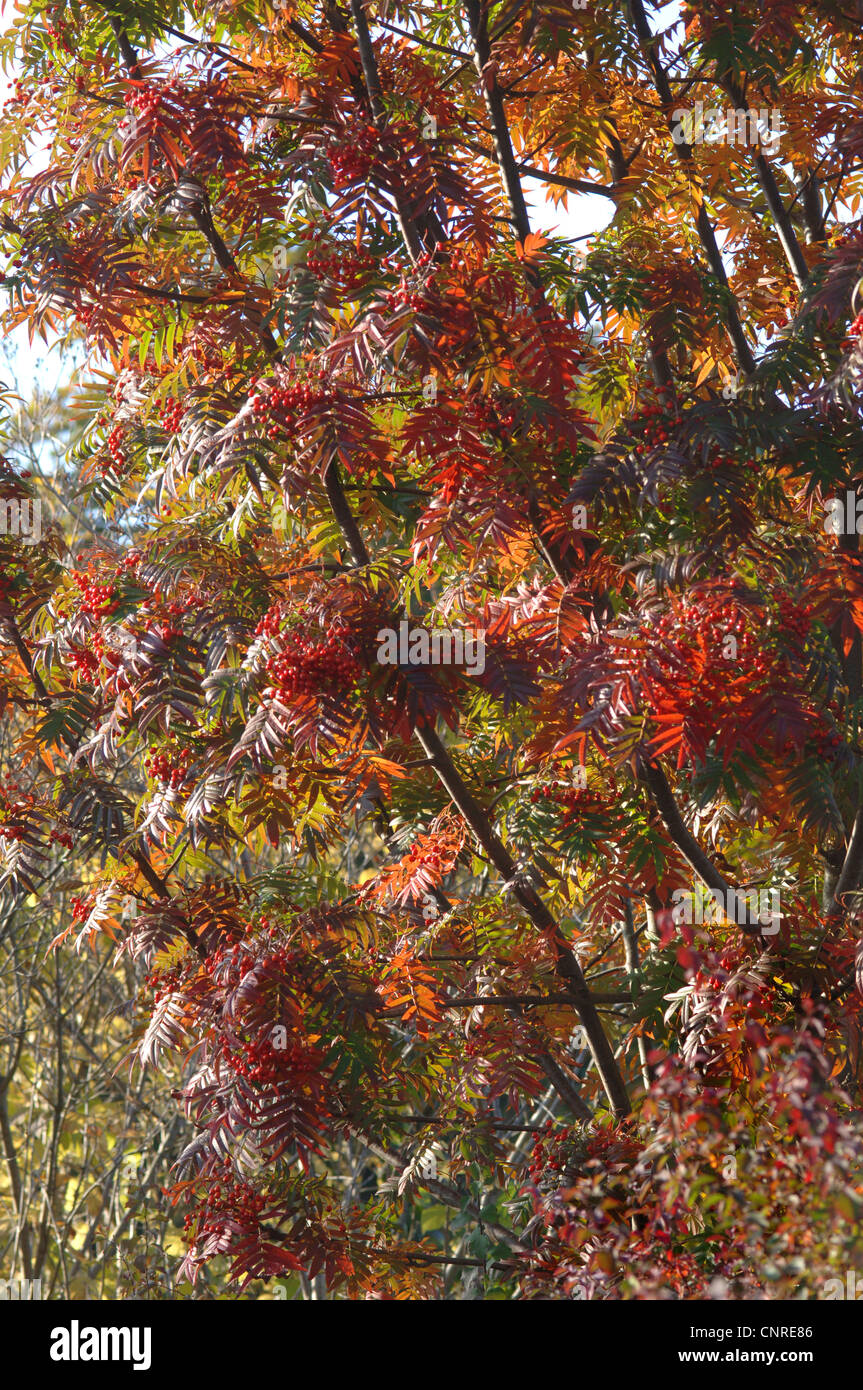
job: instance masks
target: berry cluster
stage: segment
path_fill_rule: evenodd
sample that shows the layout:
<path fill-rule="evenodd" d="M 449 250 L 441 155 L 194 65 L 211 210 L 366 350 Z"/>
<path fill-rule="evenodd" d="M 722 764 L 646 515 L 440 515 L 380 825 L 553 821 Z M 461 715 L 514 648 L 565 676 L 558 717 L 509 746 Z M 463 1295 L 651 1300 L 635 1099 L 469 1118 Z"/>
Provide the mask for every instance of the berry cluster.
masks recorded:
<path fill-rule="evenodd" d="M 531 802 L 535 803 L 541 800 L 551 801 L 563 808 L 562 824 L 567 827 L 578 818 L 598 814 L 608 809 L 608 804 L 600 797 L 585 789 L 565 783 L 544 784 L 531 791 Z"/>
<path fill-rule="evenodd" d="M 83 897 L 76 897 L 72 899 L 72 921 L 85 922 L 91 914 L 93 904 L 91 894 Z"/>
<path fill-rule="evenodd" d="M 136 549 L 132 549 L 118 562 L 117 571 L 126 574 L 136 571 L 141 561 L 141 553 Z"/>
<path fill-rule="evenodd" d="M 81 611 L 94 617 L 104 617 L 116 611 L 118 604 L 114 587 L 111 583 L 99 583 L 89 575 L 73 570 L 72 577 L 81 595 Z"/>
<path fill-rule="evenodd" d="M 138 83 L 125 94 L 124 101 L 125 105 L 134 109 L 139 113 L 154 118 L 165 106 L 166 100 L 176 96 L 179 90 L 176 83 L 170 82 L 161 87 L 151 83 Z"/>
<path fill-rule="evenodd" d="M 19 105 L 26 107 L 34 95 L 33 91 L 28 89 L 24 80 L 19 78 L 14 81 L 13 94 L 3 103 L 4 108 Z"/>
<path fill-rule="evenodd" d="M 256 417 L 271 421 L 266 432 L 269 438 L 277 438 L 282 430 L 292 425 L 298 416 L 329 399 L 331 394 L 323 387 L 316 387 L 307 382 L 301 381 L 287 387 L 274 386 L 265 395 L 257 392 L 249 396 L 249 402 Z M 324 376 L 320 372 L 319 379 Z"/>
<path fill-rule="evenodd" d="M 859 338 L 863 337 L 863 310 L 855 318 L 849 327 L 848 334 L 848 338 Z"/>
<path fill-rule="evenodd" d="M 646 406 L 640 414 L 632 422 L 634 428 L 638 430 L 641 440 L 632 451 L 637 455 L 643 455 L 668 442 L 671 431 L 679 425 L 682 417 L 673 402 L 671 388 L 660 388 L 660 401 Z"/>
<path fill-rule="evenodd" d="M 379 147 L 379 135 L 375 125 L 368 124 L 355 126 L 349 133 L 344 143 L 326 152 L 333 174 L 334 189 L 340 190 L 366 178 Z"/>
<path fill-rule="evenodd" d="M 327 249 L 321 249 L 321 239 L 317 234 L 314 245 L 308 251 L 307 264 L 309 271 L 320 278 L 326 278 L 345 288 L 352 288 L 362 284 L 377 267 L 377 259 L 372 253 L 346 245 L 337 245 Z"/>
<path fill-rule="evenodd" d="M 46 32 L 53 42 L 58 45 L 67 53 L 71 54 L 73 50 L 69 40 L 69 28 L 64 19 L 60 17 L 65 7 L 58 4 L 47 6 L 44 12 L 46 23 Z M 56 19 L 57 23 L 51 22 Z"/>
<path fill-rule="evenodd" d="M 677 699 L 683 699 L 692 713 L 697 713 L 712 727 L 721 716 L 729 700 L 728 670 L 746 671 L 750 694 L 763 689 L 775 674 L 776 660 L 774 651 L 753 632 L 745 612 L 731 599 L 710 607 L 708 615 L 697 603 L 681 602 L 659 619 L 653 630 L 658 641 L 652 652 L 665 668 L 665 679 L 655 682 L 646 672 L 645 687 L 655 710 L 661 709 L 668 696 L 667 682 L 674 681 Z M 730 648 L 728 639 L 733 639 L 735 646 Z"/>
<path fill-rule="evenodd" d="M 153 751 L 144 756 L 144 764 L 149 777 L 160 782 L 174 790 L 180 789 L 186 780 L 194 755 L 189 748 L 179 748 L 175 741 L 169 741 L 168 747 L 161 751 Z"/>
<path fill-rule="evenodd" d="M 223 1063 L 227 1063 L 235 1074 L 262 1087 L 283 1084 L 287 1075 L 295 1075 L 304 1071 L 314 1071 L 320 1062 L 301 1045 L 293 1045 L 282 1049 L 274 1047 L 270 1032 L 266 1031 L 253 1041 L 234 1043 L 224 1039 L 220 1049 Z"/>
<path fill-rule="evenodd" d="M 445 854 L 443 849 L 427 844 L 422 845 L 413 844 L 401 861 L 404 868 L 412 869 L 423 866 L 437 873 L 450 871 L 449 856 Z"/>
<path fill-rule="evenodd" d="M 28 807 L 34 802 L 32 797 L 17 780 L 11 780 L 0 787 L 0 815 L 9 812 L 15 813 Z M 10 800 L 10 793 L 14 793 L 14 798 Z M 19 797 L 24 792 L 24 798 Z"/>
<path fill-rule="evenodd" d="M 80 647 L 72 647 L 69 652 L 69 660 L 74 669 L 88 681 L 93 679 L 99 667 L 100 661 L 99 657 L 94 651 Z"/>
<path fill-rule="evenodd" d="M 209 972 L 217 983 L 226 990 L 233 990 L 255 967 L 255 958 L 249 945 L 243 941 L 234 941 L 233 943 L 221 945 L 209 955 L 207 966 Z"/>
<path fill-rule="evenodd" d="M 268 660 L 267 669 L 281 695 L 289 699 L 336 693 L 350 687 L 354 682 L 360 670 L 360 663 L 353 649 L 353 641 L 346 626 L 337 624 L 329 628 L 324 638 L 305 638 L 294 632 L 282 636 L 282 649 Z"/>
<path fill-rule="evenodd" d="M 51 830 L 49 838 L 52 843 L 56 843 L 68 849 L 73 848 L 73 839 L 71 834 L 66 831 Z"/>
<path fill-rule="evenodd" d="M 585 1135 L 574 1126 L 553 1128 L 552 1121 L 547 1121 L 543 1129 L 538 1131 L 533 1144 L 529 1172 L 534 1181 L 552 1175 L 564 1175 L 569 1182 L 583 1173 L 593 1172 L 606 1174 L 629 1170 L 641 1153 L 637 1141 L 613 1131 L 601 1130 Z"/>
<path fill-rule="evenodd" d="M 412 880 L 419 869 L 426 870 L 431 876 L 435 884 L 439 885 L 444 877 L 452 870 L 459 851 L 459 845 L 449 840 L 436 842 L 432 837 L 422 836 L 419 842 L 414 842 L 401 860 L 401 868 Z M 416 892 L 416 896 L 422 898 L 426 905 L 423 914 L 425 921 L 432 921 L 438 914 L 436 899 L 421 887 Z"/>
<path fill-rule="evenodd" d="M 255 629 L 255 637 L 261 637 L 272 638 L 278 636 L 281 630 L 284 619 L 282 608 L 280 604 L 276 602 L 260 619 Z"/>
<path fill-rule="evenodd" d="M 125 437 L 125 432 L 121 426 L 115 425 L 107 436 L 106 444 L 113 464 L 120 470 L 125 465 L 126 457 L 123 451 L 122 444 Z"/>
<path fill-rule="evenodd" d="M 528 1170 L 532 1179 L 537 1182 L 549 1173 L 561 1173 L 567 1166 L 564 1157 L 565 1151 L 570 1139 L 570 1129 L 565 1127 L 552 1136 L 552 1120 L 545 1123 L 545 1132 L 539 1131 L 534 1141 Z"/>
<path fill-rule="evenodd" d="M 184 969 L 183 964 L 178 964 L 162 969 L 155 969 L 144 977 L 144 984 L 153 991 L 153 1004 L 157 1004 L 165 997 L 175 992 L 183 979 Z"/>
<path fill-rule="evenodd" d="M 688 647 L 697 646 L 710 652 L 721 647 L 725 637 L 734 635 L 737 642 L 738 656 L 754 654 L 758 646 L 750 626 L 748 614 L 733 598 L 726 598 L 719 602 L 712 602 L 708 608 L 694 601 L 679 601 L 655 623 L 655 633 L 662 639 Z"/>
<path fill-rule="evenodd" d="M 246 1226 L 256 1226 L 266 1203 L 266 1198 L 249 1184 L 232 1178 L 227 1172 L 223 1179 L 208 1183 L 203 1201 L 197 1210 L 184 1216 L 184 1228 L 187 1238 L 193 1234 L 198 1240 L 207 1235 L 220 1234 L 225 1230 L 226 1218 L 233 1219 L 231 1224 L 239 1222 Z"/>
<path fill-rule="evenodd" d="M 383 296 L 384 301 L 389 309 L 393 311 L 406 307 L 418 311 L 427 310 L 430 306 L 429 300 L 425 296 L 411 289 L 403 278 L 396 290 Z"/>
<path fill-rule="evenodd" d="M 777 606 L 783 632 L 790 634 L 801 643 L 805 642 L 811 631 L 811 617 L 807 610 L 786 596 L 782 596 L 778 601 Z"/>
<path fill-rule="evenodd" d="M 160 410 L 160 420 L 163 428 L 170 436 L 178 433 L 181 427 L 183 414 L 182 404 L 172 396 L 167 396 L 164 406 Z"/>

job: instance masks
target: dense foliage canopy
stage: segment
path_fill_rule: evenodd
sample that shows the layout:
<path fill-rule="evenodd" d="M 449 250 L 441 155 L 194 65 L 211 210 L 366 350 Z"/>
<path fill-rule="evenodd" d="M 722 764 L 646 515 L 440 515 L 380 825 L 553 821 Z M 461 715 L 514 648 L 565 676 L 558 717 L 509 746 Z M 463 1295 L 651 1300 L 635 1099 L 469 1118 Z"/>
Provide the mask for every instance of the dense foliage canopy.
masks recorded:
<path fill-rule="evenodd" d="M 105 1038 L 147 1070 L 167 1215 L 184 1227 L 183 1278 L 338 1297 L 439 1298 L 817 1297 L 860 1258 L 863 818 L 863 570 L 855 518 L 862 449 L 863 105 L 860 0 L 700 0 L 684 8 L 559 0 L 192 0 L 20 1 L 0 46 L 18 81 L 0 122 L 0 243 L 6 256 L 4 325 L 60 342 L 78 365 L 39 447 L 26 448 L 10 395 L 2 466 L 0 835 L 6 1018 L 23 955 L 37 971 L 51 925 L 54 1017 L 91 1037 L 94 1001 L 104 1004 Z M 38 1269 L 18 1157 L 39 1087 L 32 1019 L 3 1040 L 0 1112 L 19 1272 Z M 54 1181 L 37 1220 L 44 1259 L 84 1162 L 76 1140 L 86 1058 L 71 1076 L 55 1065 L 40 1162 Z M 89 1259 L 103 1260 L 104 1201 L 87 1236 Z M 96 963 L 131 994 L 94 993 Z M 110 1162 L 95 1139 L 86 1172 Z"/>

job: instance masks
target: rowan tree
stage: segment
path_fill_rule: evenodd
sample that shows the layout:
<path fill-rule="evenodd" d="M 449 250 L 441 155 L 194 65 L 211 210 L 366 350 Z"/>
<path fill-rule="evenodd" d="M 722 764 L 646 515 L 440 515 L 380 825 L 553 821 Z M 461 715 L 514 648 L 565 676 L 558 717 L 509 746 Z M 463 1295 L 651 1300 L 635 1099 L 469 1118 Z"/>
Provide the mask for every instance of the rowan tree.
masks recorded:
<path fill-rule="evenodd" d="M 704 0 L 670 19 L 638 0 L 602 5 L 457 3 L 37 3 L 23 4 L 2 45 L 19 81 L 3 117 L 2 240 L 9 257 L 5 322 L 82 348 L 65 455 L 93 533 L 73 543 L 65 520 L 3 540 L 4 691 L 21 771 L 2 801 L 4 878 L 10 895 L 51 893 L 46 846 L 64 834 L 87 882 L 59 939 L 143 963 L 136 1059 L 155 1068 L 176 1053 L 190 1134 L 170 1191 L 187 1231 L 186 1276 L 212 1263 L 232 1280 L 353 1297 L 813 1296 L 860 1255 L 860 886 L 863 879 L 863 581 L 856 526 L 863 357 L 859 4 Z M 404 626 L 481 642 L 475 663 L 383 659 L 381 643 Z M 588 193 L 609 204 L 608 227 L 579 241 L 554 228 Z M 37 487 L 10 458 L 2 485 L 19 504 Z"/>

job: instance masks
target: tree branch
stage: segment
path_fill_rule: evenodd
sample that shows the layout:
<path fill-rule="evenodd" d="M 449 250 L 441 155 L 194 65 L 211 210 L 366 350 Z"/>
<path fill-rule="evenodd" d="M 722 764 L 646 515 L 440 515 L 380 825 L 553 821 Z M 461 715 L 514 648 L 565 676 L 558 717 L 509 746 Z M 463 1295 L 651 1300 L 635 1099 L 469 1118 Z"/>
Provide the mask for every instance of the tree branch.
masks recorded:
<path fill-rule="evenodd" d="M 756 147 L 753 153 L 753 161 L 758 179 L 773 219 L 779 239 L 798 288 L 802 289 L 808 279 L 809 269 L 787 211 L 784 206 L 773 171 L 762 151 Z M 748 121 L 751 113 L 748 105 L 738 84 L 729 74 L 719 86 L 729 96 L 738 112 L 744 113 Z"/>
<path fill-rule="evenodd" d="M 726 326 L 740 366 L 746 375 L 751 375 L 755 368 L 755 359 L 741 322 L 709 216 L 702 200 L 696 219 L 696 227 L 711 270 L 729 297 L 725 309 Z M 672 114 L 674 99 L 666 73 L 657 53 L 657 40 L 651 29 L 641 0 L 628 0 L 631 15 L 642 52 L 652 71 L 657 92 L 667 117 L 668 127 L 672 137 L 677 133 Z M 675 140 L 674 145 L 679 161 L 687 166 L 694 163 L 693 151 L 687 143 Z"/>
<path fill-rule="evenodd" d="M 739 891 L 731 886 L 708 857 L 684 823 L 670 787 L 659 764 L 643 760 L 640 766 L 640 777 L 648 788 L 659 811 L 669 835 L 683 856 L 706 886 L 723 898 L 726 903 L 731 902 Z M 736 923 L 744 933 L 751 935 L 764 935 L 764 927 L 757 917 L 750 916 L 747 905 L 746 921 Z"/>

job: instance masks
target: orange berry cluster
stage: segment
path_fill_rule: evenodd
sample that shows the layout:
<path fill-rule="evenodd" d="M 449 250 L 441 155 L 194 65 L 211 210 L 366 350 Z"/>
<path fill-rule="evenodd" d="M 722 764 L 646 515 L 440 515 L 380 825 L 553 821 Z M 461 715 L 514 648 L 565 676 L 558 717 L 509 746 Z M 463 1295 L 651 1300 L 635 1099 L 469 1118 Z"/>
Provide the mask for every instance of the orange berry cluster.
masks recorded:
<path fill-rule="evenodd" d="M 539 1130 L 533 1144 L 531 1159 L 527 1169 L 533 1179 L 537 1180 L 549 1172 L 561 1172 L 567 1165 L 563 1158 L 565 1146 L 570 1137 L 569 1128 L 560 1129 L 552 1138 L 552 1120 L 545 1123 L 545 1133 Z"/>
<path fill-rule="evenodd" d="M 35 93 L 27 88 L 24 79 L 19 78 L 15 80 L 13 94 L 3 103 L 4 108 L 18 105 L 27 106 Z"/>
<path fill-rule="evenodd" d="M 82 674 L 88 681 L 93 678 L 99 666 L 99 658 L 94 652 L 84 648 L 73 647 L 69 652 L 69 660 L 75 670 Z"/>
<path fill-rule="evenodd" d="M 296 417 L 309 409 L 330 399 L 330 394 L 326 389 L 312 386 L 309 382 L 298 382 L 288 387 L 275 386 L 266 394 L 255 393 L 248 398 L 255 416 L 271 421 L 266 431 L 268 438 L 276 438 L 286 428 L 293 423 Z"/>
<path fill-rule="evenodd" d="M 164 406 L 160 410 L 160 421 L 165 431 L 170 435 L 174 435 L 178 433 L 182 424 L 183 410 L 181 403 L 172 396 L 167 396 Z"/>
<path fill-rule="evenodd" d="M 161 87 L 151 83 L 140 83 L 125 93 L 124 102 L 126 106 L 135 108 L 138 112 L 151 116 L 155 115 L 165 104 L 165 99 L 176 95 L 178 91 L 177 84 L 170 82 Z"/>
<path fill-rule="evenodd" d="M 269 1032 L 265 1032 L 255 1040 L 232 1045 L 228 1040 L 223 1040 L 220 1050 L 223 1062 L 228 1063 L 235 1074 L 263 1086 L 283 1083 L 287 1074 L 317 1069 L 317 1062 L 303 1046 L 295 1045 L 283 1049 L 275 1048 Z"/>
<path fill-rule="evenodd" d="M 384 300 L 390 310 L 395 310 L 406 307 L 419 311 L 429 308 L 429 302 L 426 297 L 410 289 L 403 278 L 396 291 L 383 296 Z"/>
<path fill-rule="evenodd" d="M 677 603 L 660 617 L 655 625 L 655 633 L 673 640 L 688 642 L 697 641 L 710 643 L 732 633 L 744 641 L 751 640 L 751 635 L 747 626 L 747 615 L 737 602 L 730 598 L 710 605 L 709 609 L 696 602 L 684 601 Z"/>
<path fill-rule="evenodd" d="M 341 247 L 328 251 L 310 249 L 307 258 L 307 265 L 310 272 L 322 278 L 327 278 L 345 287 L 353 286 L 362 283 L 377 266 L 378 262 L 375 256 L 363 250 L 358 251 L 351 247 Z"/>
<path fill-rule="evenodd" d="M 682 418 L 673 403 L 669 388 L 660 388 L 661 400 L 645 407 L 641 413 L 633 422 L 633 426 L 640 429 L 641 440 L 632 451 L 637 455 L 648 453 L 655 448 L 668 442 L 672 430 L 680 423 Z"/>
<path fill-rule="evenodd" d="M 123 428 L 119 425 L 115 425 L 108 435 L 106 440 L 106 444 L 112 461 L 119 469 L 125 465 L 126 459 L 122 446 L 125 435 Z"/>
<path fill-rule="evenodd" d="M 72 917 L 73 921 L 85 922 L 89 916 L 92 909 L 92 899 L 88 896 L 83 897 L 75 897 L 72 901 Z"/>
<path fill-rule="evenodd" d="M 305 638 L 293 633 L 283 635 L 282 642 L 287 644 L 267 661 L 267 670 L 283 697 L 292 698 L 338 692 L 352 685 L 360 669 L 360 664 L 353 650 L 349 629 L 342 625 L 333 625 L 324 638 Z"/>
<path fill-rule="evenodd" d="M 565 1174 L 574 1178 L 579 1170 L 612 1172 L 628 1170 L 641 1154 L 638 1142 L 618 1133 L 598 1131 L 585 1136 L 574 1126 L 564 1126 L 552 1131 L 552 1121 L 547 1121 L 534 1140 L 529 1170 L 532 1177 L 536 1180 L 547 1174 Z"/>
<path fill-rule="evenodd" d="M 190 749 L 178 748 L 176 744 L 170 744 L 167 749 L 157 752 L 153 751 L 144 756 L 144 764 L 148 774 L 152 779 L 160 781 L 174 790 L 179 789 L 187 779 L 189 768 L 193 760 L 193 754 Z"/>
<path fill-rule="evenodd" d="M 73 570 L 72 577 L 81 594 L 81 611 L 95 617 L 102 617 L 113 613 L 118 607 L 114 586 L 109 583 L 100 583 L 88 575 Z"/>
<path fill-rule="evenodd" d="M 448 846 L 437 846 L 431 843 L 414 843 L 402 858 L 402 868 L 412 871 L 422 868 L 429 870 L 437 883 L 451 870 L 453 861 L 453 849 Z"/>
<path fill-rule="evenodd" d="M 184 969 L 182 963 L 168 968 L 160 969 L 155 969 L 144 977 L 144 984 L 154 990 L 153 1003 L 157 1004 L 161 999 L 174 992 L 180 984 L 184 973 Z"/>
<path fill-rule="evenodd" d="M 811 629 L 811 618 L 807 610 L 787 597 L 783 596 L 778 601 L 777 605 L 783 631 L 788 632 L 802 642 L 809 636 Z"/>
<path fill-rule="evenodd" d="M 247 1183 L 235 1180 L 227 1173 L 222 1181 L 209 1182 L 201 1204 L 198 1209 L 184 1217 L 184 1229 L 187 1235 L 193 1232 L 197 1237 L 224 1232 L 226 1221 L 231 1225 L 238 1220 L 246 1225 L 256 1225 L 266 1204 L 266 1198 Z"/>
<path fill-rule="evenodd" d="M 50 38 L 67 53 L 71 54 L 73 51 L 69 41 L 69 32 L 68 25 L 60 16 L 64 7 L 57 4 L 48 6 L 44 12 L 46 23 L 46 31 Z M 57 17 L 57 24 L 51 21 Z"/>
<path fill-rule="evenodd" d="M 562 824 L 568 826 L 579 816 L 594 814 L 607 809 L 607 803 L 600 797 L 583 788 L 563 783 L 559 784 L 544 784 L 531 791 L 531 802 L 535 803 L 541 800 L 549 800 L 564 808 Z"/>
<path fill-rule="evenodd" d="M 277 603 L 266 612 L 259 621 L 255 630 L 255 636 L 272 638 L 280 633 L 284 619 L 281 606 Z"/>
<path fill-rule="evenodd" d="M 354 127 L 343 144 L 327 151 L 327 155 L 333 174 L 333 184 L 336 189 L 340 190 L 366 177 L 378 148 L 379 134 L 375 126 L 370 124 Z"/>

